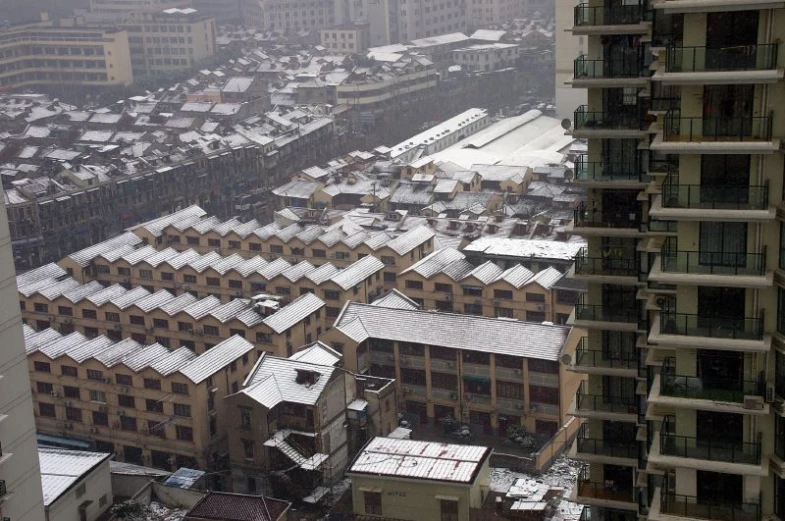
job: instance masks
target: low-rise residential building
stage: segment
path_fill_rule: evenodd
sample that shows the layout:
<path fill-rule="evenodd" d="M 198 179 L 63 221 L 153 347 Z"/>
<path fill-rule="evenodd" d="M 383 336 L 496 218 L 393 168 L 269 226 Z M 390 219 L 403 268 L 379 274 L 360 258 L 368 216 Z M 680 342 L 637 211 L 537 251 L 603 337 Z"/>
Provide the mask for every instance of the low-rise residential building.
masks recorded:
<path fill-rule="evenodd" d="M 321 45 L 333 52 L 347 54 L 360 54 L 365 52 L 370 45 L 370 26 L 366 23 L 341 25 L 320 30 L 320 35 Z"/>
<path fill-rule="evenodd" d="M 437 519 L 457 521 L 467 521 L 479 519 L 476 515 L 483 505 L 490 492 L 491 479 L 489 462 L 492 449 L 488 447 L 375 437 L 366 445 L 352 462 L 347 472 L 352 481 L 353 511 L 358 515 L 364 515 L 370 518 L 380 517 L 414 521 L 431 521 Z"/>
<path fill-rule="evenodd" d="M 40 463 L 42 487 L 44 495 L 46 521 L 72 521 L 78 519 L 86 521 L 96 521 L 113 505 L 113 492 L 110 471 L 110 460 L 114 455 L 109 453 L 69 450 L 42 446 L 38 448 L 38 458 Z"/>
<path fill-rule="evenodd" d="M 256 493 L 264 489 L 277 496 L 282 494 L 315 504 L 328 492 L 328 488 L 342 478 L 345 467 L 359 448 L 373 435 L 385 435 L 397 427 L 397 413 L 395 387 L 392 380 L 355 375 L 339 367 L 340 354 L 319 342 L 300 350 L 290 358 L 263 356 L 252 369 L 241 390 L 226 399 L 230 432 L 230 457 L 234 490 Z"/>
<path fill-rule="evenodd" d="M 457 65 L 460 65 L 469 71 L 478 72 L 489 72 L 501 69 L 515 66 L 518 58 L 518 45 L 501 43 L 489 43 L 487 44 L 478 44 L 460 48 L 453 51 L 452 62 Z"/>
<path fill-rule="evenodd" d="M 281 521 L 294 520 L 289 515 L 291 503 L 268 497 L 256 495 L 235 494 L 223 492 L 210 491 L 190 509 L 182 521 Z"/>
<path fill-rule="evenodd" d="M 378 305 L 347 302 L 333 326 L 320 339 L 344 355 L 344 366 L 349 370 L 369 375 L 395 379 L 400 403 L 412 422 L 430 425 L 448 416 L 474 426 L 478 433 L 503 436 L 519 428 L 550 438 L 565 422 L 568 410 L 581 379 L 558 363 L 561 356 L 574 351 L 580 339 L 580 331 L 563 326 L 414 309 L 399 300 L 393 305 Z"/>
<path fill-rule="evenodd" d="M 185 347 L 172 351 L 159 344 L 145 346 L 129 339 L 116 342 L 102 336 L 90 339 L 77 332 L 64 336 L 51 329 L 38 332 L 25 326 L 25 336 L 30 376 L 34 392 L 36 427 L 40 439 L 51 445 L 76 446 L 114 454 L 117 460 L 169 470 L 184 467 L 221 470 L 225 464 L 223 457 L 228 449 L 226 421 L 220 421 L 224 413 L 223 397 L 238 391 L 255 358 L 254 345 L 238 336 L 228 338 L 200 356 Z"/>
<path fill-rule="evenodd" d="M 478 266 L 469 263 L 463 253 L 451 247 L 438 250 L 399 274 L 396 281 L 396 288 L 419 304 L 422 308 L 495 317 L 503 317 L 536 322 L 552 322 L 564 324 L 572 311 L 577 294 L 560 294 L 554 287 L 565 275 L 551 266 L 536 274 L 519 263 L 504 270 L 490 260 Z"/>
<path fill-rule="evenodd" d="M 554 240 L 505 237 L 480 237 L 461 249 L 470 261 L 475 264 L 485 262 L 490 260 L 505 269 L 519 264 L 536 273 L 552 266 L 564 274 L 573 266 L 576 257 L 585 246 L 586 242 L 582 240 L 565 242 Z"/>

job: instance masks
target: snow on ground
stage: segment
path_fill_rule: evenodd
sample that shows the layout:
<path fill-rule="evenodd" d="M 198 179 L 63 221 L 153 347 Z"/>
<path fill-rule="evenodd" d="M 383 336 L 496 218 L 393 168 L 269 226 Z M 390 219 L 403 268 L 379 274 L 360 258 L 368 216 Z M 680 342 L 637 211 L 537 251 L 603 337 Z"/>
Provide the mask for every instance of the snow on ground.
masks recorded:
<path fill-rule="evenodd" d="M 341 481 L 335 484 L 332 488 L 332 500 L 331 502 L 333 505 L 337 503 L 347 491 L 351 489 L 351 478 L 346 478 Z"/>
<path fill-rule="evenodd" d="M 187 509 L 177 509 L 166 506 L 156 502 L 150 502 L 149 509 L 148 520 L 153 521 L 182 521 L 187 513 Z"/>

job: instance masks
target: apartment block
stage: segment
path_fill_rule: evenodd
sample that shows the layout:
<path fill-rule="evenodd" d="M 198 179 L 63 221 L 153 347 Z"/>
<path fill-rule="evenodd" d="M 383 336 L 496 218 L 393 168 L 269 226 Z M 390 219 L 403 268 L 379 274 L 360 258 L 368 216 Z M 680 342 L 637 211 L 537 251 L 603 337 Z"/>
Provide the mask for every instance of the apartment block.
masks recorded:
<path fill-rule="evenodd" d="M 12 299 L 15 288 L 13 279 L 14 271 L 11 244 L 5 208 L 0 203 L 0 281 L 0 294 L 4 303 L 0 309 L 0 417 L 0 517 L 23 521 L 38 521 L 44 518 L 44 502 L 35 434 L 35 422 L 32 414 L 33 402 L 24 359 L 24 340 L 19 309 Z"/>
<path fill-rule="evenodd" d="M 4 27 L 0 32 L 0 87 L 11 89 L 21 89 L 41 87 L 90 88 L 94 89 L 130 86 L 133 82 L 133 77 L 127 31 L 120 29 L 94 28 L 81 25 L 75 21 L 56 23 L 44 16 L 42 22 Z"/>
<path fill-rule="evenodd" d="M 159 76 L 178 71 L 188 70 L 201 61 L 215 55 L 217 49 L 215 20 L 200 11 L 190 8 L 171 8 L 158 12 L 145 12 L 135 13 L 124 21 L 122 26 L 128 33 L 132 67 L 134 76 L 138 77 L 151 76 Z"/>
<path fill-rule="evenodd" d="M 344 366 L 349 370 L 380 377 L 395 379 L 399 402 L 412 422 L 431 425 L 445 417 L 451 417 L 472 425 L 480 434 L 504 436 L 513 429 L 523 426 L 530 432 L 549 438 L 565 423 L 568 408 L 581 378 L 559 364 L 559 357 L 574 350 L 582 334 L 567 327 L 503 319 L 418 310 L 402 298 L 370 304 L 347 302 L 333 326 L 320 339 L 344 356 Z"/>
<path fill-rule="evenodd" d="M 223 456 L 228 449 L 228 425 L 221 420 L 225 412 L 224 397 L 238 390 L 254 362 L 254 345 L 238 336 L 231 337 L 200 356 L 185 347 L 172 351 L 159 344 L 143 345 L 129 339 L 117 342 L 102 336 L 90 339 L 78 332 L 63 336 L 51 329 L 38 332 L 26 326 L 25 337 L 30 377 L 34 392 L 36 427 L 40 437 L 50 445 L 114 453 L 116 460 L 170 470 L 184 466 L 218 470 L 225 468 Z"/>
<path fill-rule="evenodd" d="M 352 24 L 342 25 L 320 30 L 320 41 L 321 45 L 334 52 L 338 52 L 348 54 L 361 54 L 365 52 L 370 45 L 370 28 L 368 24 Z"/>
<path fill-rule="evenodd" d="M 572 492 L 576 501 L 590 506 L 591 519 L 781 519 L 785 518 L 783 371 L 783 232 L 781 213 L 783 198 L 782 112 L 785 101 L 781 39 L 785 32 L 785 14 L 778 3 L 665 1 L 621 4 L 596 2 L 576 6 L 572 33 L 588 40 L 588 54 L 576 58 L 572 86 L 588 89 L 588 104 L 575 109 L 572 136 L 588 139 L 588 152 L 576 162 L 575 183 L 587 189 L 587 202 L 576 208 L 569 232 L 588 238 L 588 247 L 577 256 L 573 276 L 588 282 L 588 294 L 577 302 L 571 323 L 589 330 L 569 365 L 589 378 L 576 395 L 573 414 L 586 420 L 573 449 L 574 456 L 589 463 Z"/>
<path fill-rule="evenodd" d="M 491 261 L 475 266 L 467 261 L 464 254 L 450 247 L 438 250 L 399 274 L 396 280 L 397 289 L 419 304 L 421 308 L 494 317 L 501 317 L 538 322 L 552 322 L 563 324 L 569 318 L 577 294 L 573 291 L 559 289 L 555 286 L 565 276 L 552 266 L 535 274 L 519 263 L 505 270 Z"/>
<path fill-rule="evenodd" d="M 341 479 L 348 463 L 371 436 L 389 434 L 398 424 L 395 387 L 391 380 L 356 375 L 339 367 L 341 356 L 321 342 L 302 348 L 290 359 L 264 355 L 255 365 L 239 392 L 227 398 L 228 424 L 232 427 L 230 439 L 230 457 L 234 490 L 255 494 L 265 489 L 276 494 L 285 494 L 307 503 L 315 503 L 321 500 L 328 487 Z"/>
<path fill-rule="evenodd" d="M 468 0 L 467 6 L 469 26 L 474 27 L 507 23 L 518 18 L 523 18 L 526 13 L 527 2 L 522 2 L 518 0 Z"/>
<path fill-rule="evenodd" d="M 166 9 L 175 8 L 188 8 L 192 7 L 192 0 L 90 0 L 89 4 L 88 17 L 91 21 L 102 22 L 112 22 L 116 23 L 124 21 L 128 16 L 136 13 L 148 11 L 159 12 Z"/>

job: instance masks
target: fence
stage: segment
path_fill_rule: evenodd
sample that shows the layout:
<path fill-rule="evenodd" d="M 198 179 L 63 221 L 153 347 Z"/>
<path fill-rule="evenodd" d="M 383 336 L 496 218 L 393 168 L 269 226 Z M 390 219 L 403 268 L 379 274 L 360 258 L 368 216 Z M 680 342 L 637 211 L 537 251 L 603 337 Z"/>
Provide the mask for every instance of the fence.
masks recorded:
<path fill-rule="evenodd" d="M 534 459 L 533 463 L 536 471 L 541 472 L 547 469 L 555 458 L 559 456 L 569 445 L 576 435 L 580 427 L 581 423 L 578 418 L 571 418 L 565 425 L 561 427 L 551 439 L 537 452 L 532 455 Z"/>

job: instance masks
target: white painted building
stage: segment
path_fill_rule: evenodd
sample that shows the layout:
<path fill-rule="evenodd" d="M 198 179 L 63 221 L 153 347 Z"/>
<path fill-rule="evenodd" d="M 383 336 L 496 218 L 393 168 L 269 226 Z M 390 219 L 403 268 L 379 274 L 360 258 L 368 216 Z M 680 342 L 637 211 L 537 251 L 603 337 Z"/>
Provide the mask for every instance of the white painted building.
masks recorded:
<path fill-rule="evenodd" d="M 574 11 L 578 2 L 574 0 L 556 0 L 555 11 L 556 35 L 555 64 L 555 100 L 557 117 L 573 119 L 573 115 L 578 106 L 587 104 L 587 90 L 572 88 L 567 82 L 572 80 L 574 68 L 574 61 L 579 55 L 587 53 L 588 45 L 587 38 L 583 36 L 575 36 L 569 31 L 574 24 Z"/>
<path fill-rule="evenodd" d="M 411 162 L 419 157 L 437 153 L 487 127 L 493 122 L 485 109 L 473 108 L 435 126 L 392 147 L 390 154 L 391 159 L 407 163 Z"/>
<path fill-rule="evenodd" d="M 518 57 L 518 46 L 514 44 L 495 43 L 473 45 L 453 51 L 453 63 L 460 65 L 467 70 L 479 72 L 488 72 L 515 66 L 516 61 Z"/>
<path fill-rule="evenodd" d="M 38 449 L 41 471 L 41 480 L 47 521 L 93 521 L 100 517 L 113 503 L 112 483 L 110 469 L 111 454 L 42 447 Z"/>
<path fill-rule="evenodd" d="M 32 397 L 26 359 L 8 224 L 5 206 L 0 202 L 0 300 L 3 304 L 0 308 L 0 519 L 8 518 L 14 521 L 40 521 L 44 519 L 44 511 L 38 460 Z"/>

